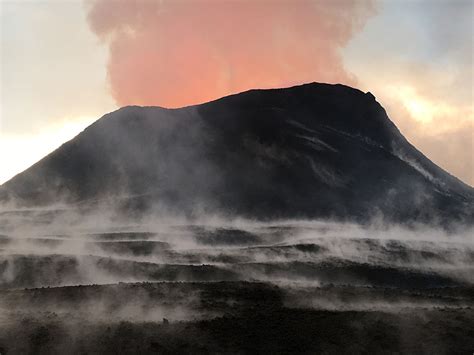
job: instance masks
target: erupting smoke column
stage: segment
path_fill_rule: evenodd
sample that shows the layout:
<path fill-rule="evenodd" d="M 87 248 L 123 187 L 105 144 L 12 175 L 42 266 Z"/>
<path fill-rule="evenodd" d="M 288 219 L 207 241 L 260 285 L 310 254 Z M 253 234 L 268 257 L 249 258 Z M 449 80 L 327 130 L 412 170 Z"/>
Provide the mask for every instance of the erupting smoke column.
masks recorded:
<path fill-rule="evenodd" d="M 87 2 L 89 23 L 92 30 L 110 47 L 108 73 L 112 94 L 119 105 L 135 104 L 174 107 L 203 102 L 229 94 L 256 87 L 263 88 L 277 87 L 312 81 L 353 84 L 355 80 L 344 68 L 339 51 L 364 24 L 374 11 L 372 0 L 343 0 L 325 1 L 303 0 L 251 0 L 181 0 L 142 1 L 119 0 L 93 0 Z"/>

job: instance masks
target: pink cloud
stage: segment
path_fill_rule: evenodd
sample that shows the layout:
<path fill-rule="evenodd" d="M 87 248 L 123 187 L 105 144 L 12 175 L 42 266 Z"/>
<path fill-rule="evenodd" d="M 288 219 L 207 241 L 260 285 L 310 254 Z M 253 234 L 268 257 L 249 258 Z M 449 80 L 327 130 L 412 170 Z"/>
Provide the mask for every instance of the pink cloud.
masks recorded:
<path fill-rule="evenodd" d="M 173 0 L 153 1 L 109 0 L 93 0 L 88 3 L 88 19 L 91 28 L 109 47 L 108 75 L 112 94 L 119 105 L 135 104 L 174 107 L 203 102 L 229 94 L 252 88 L 265 88 L 285 86 L 309 81 L 336 82 L 355 85 L 355 78 L 344 69 L 340 51 L 374 12 L 374 6 L 371 0 L 350 1 L 346 0 L 323 1 L 303 0 L 262 0 L 258 1 L 242 0 Z"/>

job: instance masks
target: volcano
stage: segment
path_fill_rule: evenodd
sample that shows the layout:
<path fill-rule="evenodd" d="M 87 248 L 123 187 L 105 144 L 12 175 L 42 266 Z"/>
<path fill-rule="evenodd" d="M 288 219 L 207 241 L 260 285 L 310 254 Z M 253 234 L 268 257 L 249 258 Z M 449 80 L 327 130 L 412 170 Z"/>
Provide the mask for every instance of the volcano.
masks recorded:
<path fill-rule="evenodd" d="M 417 353 L 473 352 L 474 305 L 473 189 L 435 165 L 404 138 L 372 94 L 345 86 L 313 83 L 285 89 L 253 90 L 200 105 L 176 109 L 129 106 L 107 114 L 51 154 L 0 187 L 0 201 L 7 202 L 0 210 L 0 353 L 182 354 L 299 353 Z"/>
<path fill-rule="evenodd" d="M 395 222 L 428 221 L 446 222 L 453 221 L 473 222 L 474 218 L 474 190 L 433 163 L 406 140 L 371 93 L 340 85 L 311 83 L 283 89 L 252 90 L 203 104 L 176 109 L 130 106 L 105 115 L 68 142 L 0 187 L 0 201 L 9 201 L 23 207 L 51 205 L 60 201 L 70 205 L 88 206 L 106 200 L 119 209 L 141 213 L 152 210 L 186 214 L 211 213 L 260 219 L 297 218 L 328 218 L 363 221 L 378 215 Z"/>

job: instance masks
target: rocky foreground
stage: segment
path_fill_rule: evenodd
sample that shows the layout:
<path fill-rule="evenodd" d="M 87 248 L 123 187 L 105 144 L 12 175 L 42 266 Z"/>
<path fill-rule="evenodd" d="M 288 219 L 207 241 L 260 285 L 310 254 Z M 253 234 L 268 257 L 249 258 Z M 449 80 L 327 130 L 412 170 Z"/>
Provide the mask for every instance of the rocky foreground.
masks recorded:
<path fill-rule="evenodd" d="M 230 223 L 177 223 L 143 226 L 129 225 L 103 231 L 84 226 L 68 233 L 52 232 L 52 228 L 5 228 L 0 239 L 0 352 L 9 354 L 124 353 L 390 353 L 470 354 L 474 348 L 474 246 L 468 232 L 448 236 L 436 230 L 364 227 L 353 224 L 296 221 L 276 223 L 234 222 Z"/>

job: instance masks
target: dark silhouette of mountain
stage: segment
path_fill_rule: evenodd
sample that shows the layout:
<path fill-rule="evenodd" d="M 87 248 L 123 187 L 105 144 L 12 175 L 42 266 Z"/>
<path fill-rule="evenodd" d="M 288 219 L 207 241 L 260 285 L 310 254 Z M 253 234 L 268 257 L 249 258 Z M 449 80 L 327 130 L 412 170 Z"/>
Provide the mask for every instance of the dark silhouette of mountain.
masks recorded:
<path fill-rule="evenodd" d="M 284 89 L 252 90 L 204 104 L 177 109 L 167 109 L 156 107 L 125 107 L 104 116 L 74 138 L 25 171 L 0 187 L 0 199 L 13 201 L 22 206 L 46 205 L 58 202 L 89 204 L 103 200 L 112 201 L 122 208 L 137 212 L 152 209 L 189 214 L 205 212 L 266 219 L 328 217 L 363 221 L 377 214 L 393 221 L 457 221 L 472 222 L 474 218 L 474 190 L 434 164 L 406 140 L 371 93 L 365 93 L 347 86 L 312 83 Z"/>

